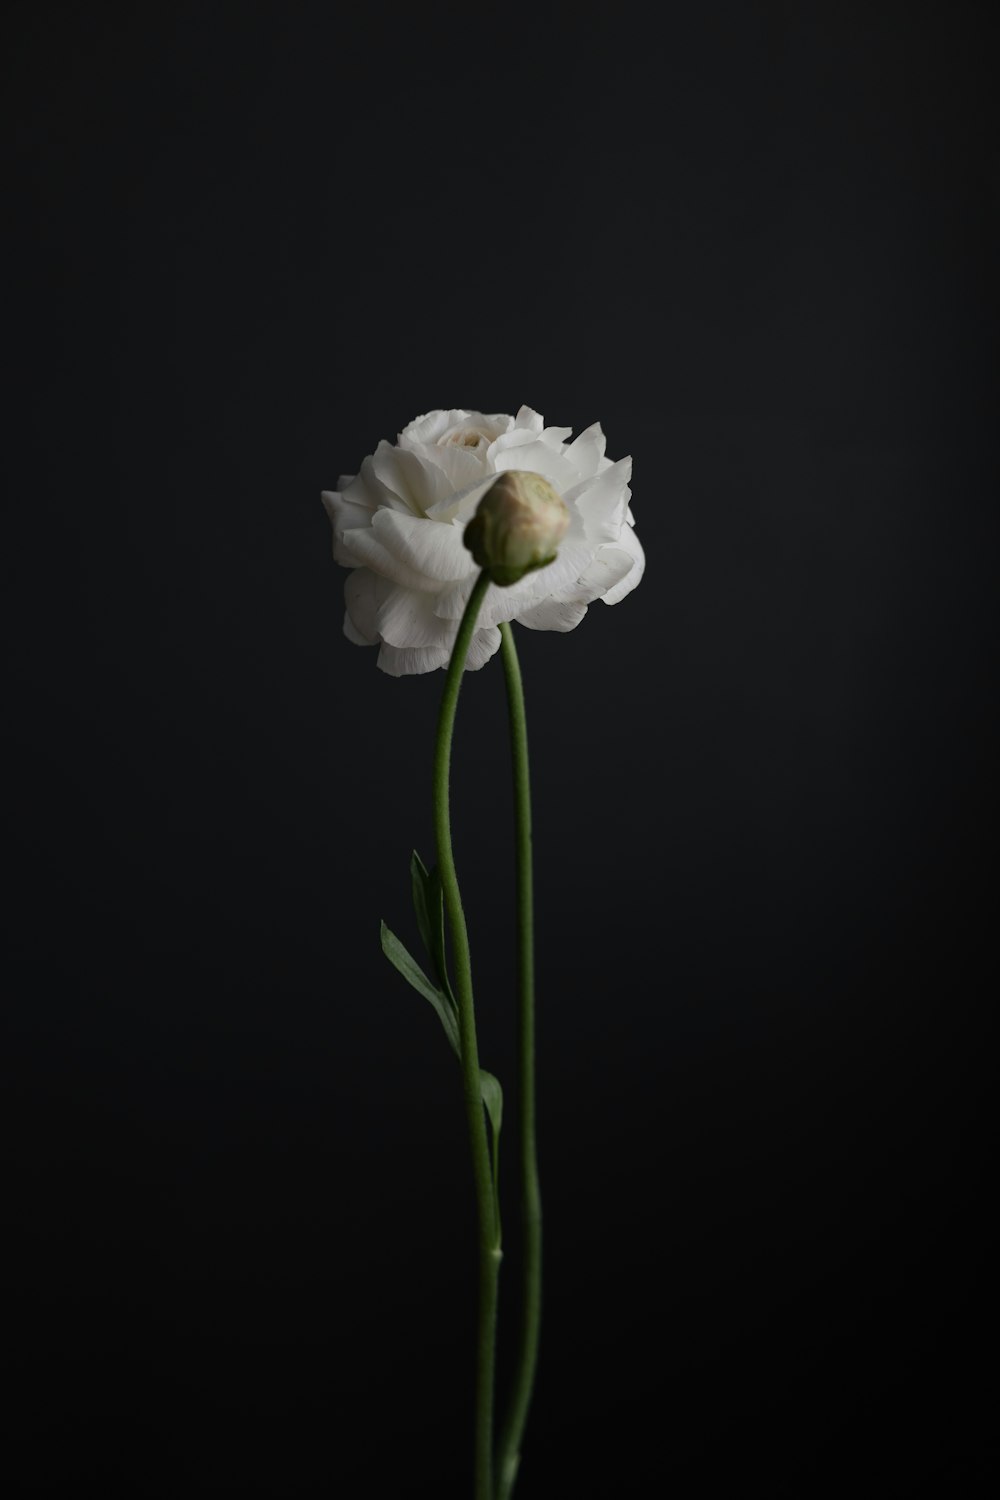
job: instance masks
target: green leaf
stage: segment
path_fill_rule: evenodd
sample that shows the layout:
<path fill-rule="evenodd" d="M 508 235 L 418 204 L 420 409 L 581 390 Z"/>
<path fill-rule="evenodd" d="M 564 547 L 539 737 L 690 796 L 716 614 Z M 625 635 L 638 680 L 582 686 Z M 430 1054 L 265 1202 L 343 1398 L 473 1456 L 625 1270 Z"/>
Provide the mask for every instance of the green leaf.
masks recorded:
<path fill-rule="evenodd" d="M 432 919 L 431 933 L 432 945 L 430 952 L 439 983 L 455 1003 L 448 974 L 443 890 L 439 872 L 436 866 L 429 872 L 428 903 Z"/>
<path fill-rule="evenodd" d="M 480 1068 L 480 1084 L 483 1101 L 487 1111 L 495 1140 L 499 1137 L 502 1122 L 503 1104 L 503 1097 L 502 1088 L 497 1078 L 486 1070 Z"/>
<path fill-rule="evenodd" d="M 419 932 L 426 951 L 433 958 L 432 935 L 428 895 L 429 873 L 415 849 L 412 853 L 410 866 L 413 904 Z"/>
<path fill-rule="evenodd" d="M 404 946 L 383 921 L 381 925 L 381 944 L 383 952 L 397 970 L 417 992 L 427 999 L 436 1011 L 450 1043 L 457 1055 L 461 1055 L 457 1017 L 451 997 L 432 983 Z"/>
<path fill-rule="evenodd" d="M 411 859 L 411 878 L 413 902 L 418 928 L 440 989 L 454 1001 L 447 970 L 443 892 L 439 873 L 436 866 L 428 871 L 417 852 L 413 851 Z"/>
<path fill-rule="evenodd" d="M 492 1181 L 495 1230 L 498 1246 L 501 1238 L 501 1221 L 499 1191 L 499 1139 L 502 1120 L 503 1102 L 502 1088 L 495 1076 L 480 1068 L 480 1088 L 483 1100 L 491 1124 L 492 1146 Z"/>

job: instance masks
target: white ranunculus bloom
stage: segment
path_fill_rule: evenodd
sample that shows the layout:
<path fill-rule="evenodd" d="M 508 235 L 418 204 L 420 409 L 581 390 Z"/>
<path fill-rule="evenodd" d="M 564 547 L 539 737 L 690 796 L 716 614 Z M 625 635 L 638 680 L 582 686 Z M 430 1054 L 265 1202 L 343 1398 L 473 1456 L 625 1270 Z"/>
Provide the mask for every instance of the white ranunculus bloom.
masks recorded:
<path fill-rule="evenodd" d="M 555 560 L 507 588 L 492 587 L 486 595 L 466 666 L 479 669 L 499 648 L 499 622 L 516 619 L 529 628 L 569 631 L 579 623 L 591 601 L 615 604 L 638 585 L 645 566 L 630 507 L 631 457 L 614 462 L 605 457 L 605 436 L 597 422 L 570 442 L 571 428 L 544 427 L 542 416 L 523 406 L 515 417 L 463 411 L 433 411 L 410 422 L 393 445 L 384 440 L 362 464 L 359 475 L 340 478 L 338 490 L 321 496 L 333 524 L 335 560 L 353 570 L 345 583 L 345 633 L 355 644 L 380 645 L 378 665 L 393 676 L 424 672 L 447 665 L 460 618 L 479 570 L 463 540 L 463 531 L 497 472 L 519 470 L 543 475 L 567 503 L 571 520 Z"/>

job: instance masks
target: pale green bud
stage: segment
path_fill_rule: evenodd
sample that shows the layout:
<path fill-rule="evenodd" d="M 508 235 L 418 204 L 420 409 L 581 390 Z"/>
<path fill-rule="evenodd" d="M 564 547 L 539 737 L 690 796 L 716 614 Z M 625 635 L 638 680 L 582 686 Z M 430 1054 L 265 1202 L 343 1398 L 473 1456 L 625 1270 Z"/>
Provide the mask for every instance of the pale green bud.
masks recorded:
<path fill-rule="evenodd" d="M 509 586 L 519 581 L 526 573 L 552 563 L 569 526 L 570 514 L 565 501 L 541 475 L 527 471 L 508 470 L 500 474 L 483 496 L 475 514 L 465 529 L 464 542 L 478 564 L 487 571 L 492 582 L 500 586 Z"/>

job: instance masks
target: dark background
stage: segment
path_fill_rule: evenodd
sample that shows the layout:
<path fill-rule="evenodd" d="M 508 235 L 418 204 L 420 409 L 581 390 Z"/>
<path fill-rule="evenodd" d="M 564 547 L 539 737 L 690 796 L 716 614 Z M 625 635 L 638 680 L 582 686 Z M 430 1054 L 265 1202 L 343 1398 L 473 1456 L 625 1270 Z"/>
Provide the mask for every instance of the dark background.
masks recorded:
<path fill-rule="evenodd" d="M 468 1495 L 474 1274 L 472 1191 L 456 1067 L 431 1013 L 380 957 L 378 917 L 413 941 L 406 863 L 414 843 L 430 857 L 429 754 L 442 676 L 392 680 L 341 636 L 342 586 L 318 492 L 427 408 L 535 409 L 577 431 L 599 418 L 612 456 L 635 455 L 634 507 L 649 566 L 639 591 L 565 636 L 520 632 L 533 743 L 539 884 L 540 1136 L 547 1224 L 547 1298 L 541 1373 L 518 1496 L 972 1493 L 996 1408 L 974 1365 L 986 1348 L 984 1100 L 990 835 L 997 226 L 986 5 L 740 5 L 489 9 L 280 4 L 62 7 L 32 2 L 7 9 L 4 93 L 13 142 L 6 541 L 8 951 L 3 1136 L 4 1353 L 15 1378 L 2 1466 L 20 1486 L 167 1496 L 203 1492 Z M 501 673 L 497 662 L 467 681 L 456 744 L 457 847 L 472 925 L 483 1060 L 512 1085 L 509 810 Z M 515 1204 L 508 1196 L 502 1339 L 516 1300 Z"/>

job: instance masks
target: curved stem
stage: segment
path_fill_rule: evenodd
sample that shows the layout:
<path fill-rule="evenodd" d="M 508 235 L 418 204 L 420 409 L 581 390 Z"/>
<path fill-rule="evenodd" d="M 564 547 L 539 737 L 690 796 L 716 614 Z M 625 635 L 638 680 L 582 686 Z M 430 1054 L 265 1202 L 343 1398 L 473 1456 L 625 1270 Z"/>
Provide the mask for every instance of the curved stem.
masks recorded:
<path fill-rule="evenodd" d="M 500 1441 L 497 1477 L 497 1500 L 507 1500 L 513 1491 L 520 1459 L 520 1449 L 532 1396 L 540 1336 L 542 1248 L 542 1217 L 536 1143 L 535 1088 L 532 837 L 527 729 L 522 681 L 512 627 L 506 622 L 501 627 L 501 647 L 508 701 L 515 804 L 519 1006 L 518 1043 L 519 1088 L 518 1093 L 521 1183 L 522 1283 L 520 1338 L 512 1396 Z"/>
<path fill-rule="evenodd" d="M 461 621 L 447 672 L 438 721 L 434 761 L 434 829 L 444 904 L 452 939 L 455 990 L 458 1012 L 464 1096 L 472 1155 L 479 1234 L 479 1291 L 475 1433 L 475 1500 L 493 1500 L 492 1453 L 495 1340 L 499 1266 L 501 1254 L 479 1068 L 468 935 L 458 884 L 451 842 L 449 803 L 449 776 L 451 747 L 457 702 L 469 647 L 481 605 L 490 580 L 484 571 L 477 579 Z"/>

